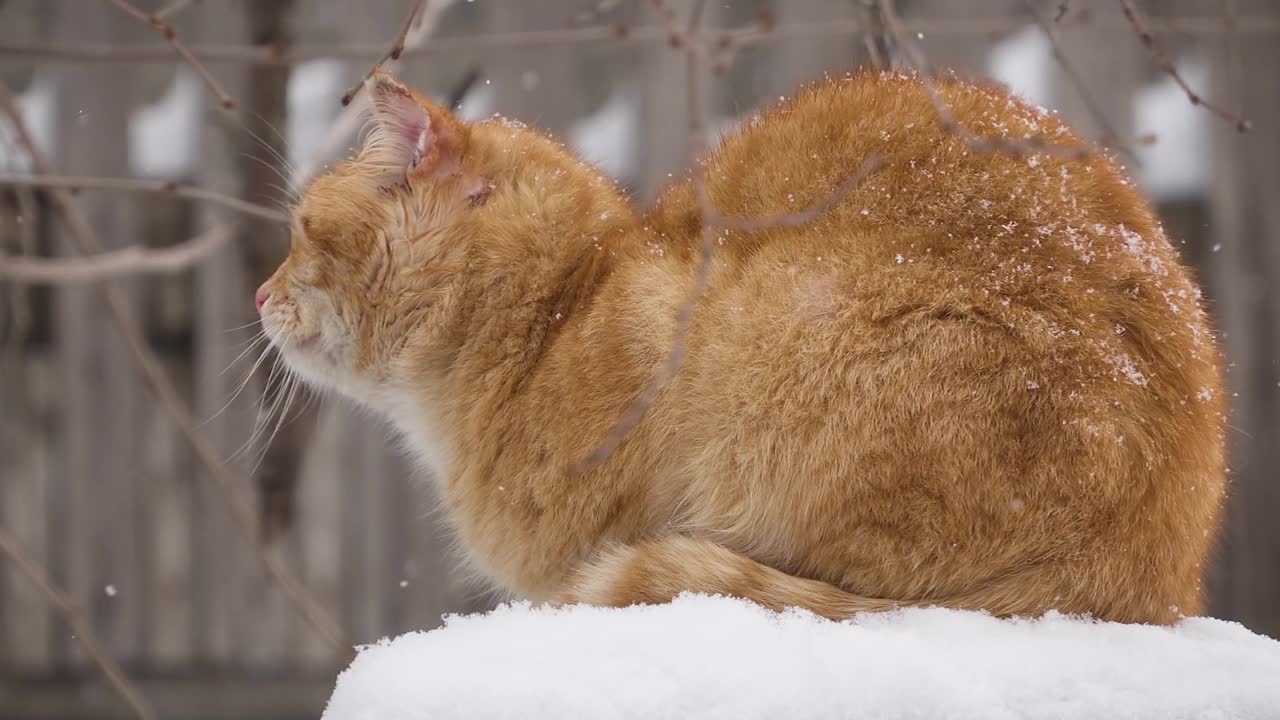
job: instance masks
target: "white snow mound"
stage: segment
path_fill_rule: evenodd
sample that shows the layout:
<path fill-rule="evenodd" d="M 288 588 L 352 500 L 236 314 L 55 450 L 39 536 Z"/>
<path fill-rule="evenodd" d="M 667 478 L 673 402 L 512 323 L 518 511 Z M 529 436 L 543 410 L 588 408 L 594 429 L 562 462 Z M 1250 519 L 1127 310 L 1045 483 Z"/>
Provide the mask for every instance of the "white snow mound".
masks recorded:
<path fill-rule="evenodd" d="M 485 615 L 448 617 L 442 629 L 409 634 L 362 649 L 350 668 L 340 675 L 323 720 L 384 720 L 518 718 L 797 718 L 999 720 L 1099 718 L 1228 720 L 1280 718 L 1280 643 L 1231 622 L 1191 617 L 1170 628 L 1097 622 L 1055 614 L 1036 620 L 1001 620 L 979 613 L 930 608 L 862 616 L 837 624 L 797 610 L 776 614 L 744 601 L 687 594 L 668 605 L 607 609 L 579 606 L 555 610 L 516 603 Z"/>

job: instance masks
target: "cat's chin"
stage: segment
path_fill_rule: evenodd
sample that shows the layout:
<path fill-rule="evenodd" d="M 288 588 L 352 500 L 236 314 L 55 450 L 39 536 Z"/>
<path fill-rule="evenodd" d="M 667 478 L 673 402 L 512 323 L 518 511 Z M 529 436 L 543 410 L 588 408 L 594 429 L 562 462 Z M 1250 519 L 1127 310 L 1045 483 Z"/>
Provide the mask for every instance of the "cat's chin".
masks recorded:
<path fill-rule="evenodd" d="M 268 329 L 269 340 L 289 369 L 298 375 L 308 384 L 318 389 L 346 392 L 348 383 L 344 373 L 335 366 L 331 359 L 326 357 L 318 334 L 300 339 Z"/>

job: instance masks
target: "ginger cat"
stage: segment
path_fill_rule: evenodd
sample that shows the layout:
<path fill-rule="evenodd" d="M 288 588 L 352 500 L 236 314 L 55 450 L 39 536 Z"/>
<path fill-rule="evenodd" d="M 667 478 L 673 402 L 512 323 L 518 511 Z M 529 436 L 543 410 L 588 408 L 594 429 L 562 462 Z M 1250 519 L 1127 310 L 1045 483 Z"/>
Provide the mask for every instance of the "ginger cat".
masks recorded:
<path fill-rule="evenodd" d="M 728 137 L 707 160 L 708 195 L 722 216 L 745 219 L 793 213 L 818 203 L 873 155 L 884 164 L 835 206 L 806 224 L 719 232 L 709 287 L 697 304 L 685 366 L 607 461 L 579 475 L 567 470 L 599 445 L 672 348 L 675 315 L 692 281 L 702 223 L 692 180 L 673 184 L 647 215 L 638 214 L 614 185 L 552 140 L 510 121 L 464 123 L 385 74 L 370 80 L 371 131 L 359 155 L 312 183 L 294 213 L 291 255 L 257 293 L 265 329 L 292 368 L 313 384 L 338 390 L 389 418 L 442 488 L 449 516 L 471 563 L 501 589 L 536 600 L 618 605 L 663 602 L 685 590 L 736 595 L 770 607 L 799 606 L 830 618 L 907 605 L 935 605 L 1031 616 L 1053 609 L 1124 622 L 1166 623 L 1201 610 L 1201 578 L 1224 496 L 1224 406 L 1216 346 L 1196 288 L 1141 195 L 1108 157 L 980 152 L 943 127 L 920 78 L 864 71 L 805 89 Z M 937 88 L 958 122 L 976 134 L 1078 144 L 1063 122 L 997 89 L 939 79 Z"/>

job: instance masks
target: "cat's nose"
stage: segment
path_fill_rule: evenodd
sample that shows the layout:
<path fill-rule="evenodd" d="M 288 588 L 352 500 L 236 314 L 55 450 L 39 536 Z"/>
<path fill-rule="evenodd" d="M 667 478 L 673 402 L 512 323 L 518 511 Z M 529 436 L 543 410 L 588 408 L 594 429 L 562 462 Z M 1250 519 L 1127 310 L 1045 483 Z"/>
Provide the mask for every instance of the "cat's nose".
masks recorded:
<path fill-rule="evenodd" d="M 260 311 L 265 303 L 267 301 L 271 294 L 267 284 L 265 283 L 256 290 L 255 299 L 256 308 Z"/>

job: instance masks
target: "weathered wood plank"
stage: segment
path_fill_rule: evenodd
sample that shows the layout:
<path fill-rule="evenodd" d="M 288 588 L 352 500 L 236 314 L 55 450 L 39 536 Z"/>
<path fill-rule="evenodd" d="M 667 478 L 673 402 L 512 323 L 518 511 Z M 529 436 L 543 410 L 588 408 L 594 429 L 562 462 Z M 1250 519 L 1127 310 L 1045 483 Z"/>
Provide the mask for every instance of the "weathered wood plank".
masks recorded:
<path fill-rule="evenodd" d="M 197 480 L 188 469 L 193 461 L 184 439 L 166 414 L 152 408 L 144 428 L 149 441 L 145 453 L 144 486 L 146 494 L 144 531 L 146 539 L 140 556 L 142 584 L 140 601 L 142 616 L 147 618 L 148 636 L 141 664 L 148 667 L 161 668 L 189 665 L 195 653 L 193 638 L 194 541 L 191 531 Z M 185 387 L 190 385 L 190 370 L 169 361 L 167 371 Z"/>
<path fill-rule="evenodd" d="M 52 404 L 56 404 L 54 379 L 57 367 L 46 354 L 18 348 L 21 352 L 8 349 L 0 354 L 0 407 L 5 408 L 0 423 L 0 522 L 14 536 L 34 564 L 46 565 L 49 545 L 44 510 L 51 481 L 51 429 L 48 421 Z M 0 571 L 0 626 L 3 630 L 0 652 L 0 661 L 7 672 L 49 672 L 51 657 L 50 633 L 53 617 L 45 600 L 27 578 L 6 564 Z"/>
<path fill-rule="evenodd" d="M 1280 125 L 1280 98 L 1275 91 L 1271 69 L 1280 58 L 1276 43 L 1235 37 L 1238 65 L 1223 48 L 1214 54 L 1212 92 L 1234 108 L 1243 105 L 1246 116 L 1254 123 L 1255 131 L 1242 136 L 1225 123 L 1213 121 L 1214 177 L 1210 198 L 1213 244 L 1221 249 L 1209 255 L 1208 279 L 1228 362 L 1227 383 L 1232 407 L 1228 437 L 1232 481 L 1223 536 L 1211 588 L 1213 614 L 1239 621 L 1256 631 L 1280 638 L 1280 527 L 1274 516 L 1280 504 L 1280 336 L 1280 209 L 1280 138 L 1273 129 Z"/>
<path fill-rule="evenodd" d="M 134 653 L 140 632 L 134 600 L 136 593 L 136 450 L 141 438 L 136 432 L 139 406 L 144 396 L 134 362 L 106 311 L 99 290 L 85 289 L 58 293 L 58 336 L 63 360 L 65 463 L 56 503 L 50 507 L 51 536 L 60 546 L 52 562 L 56 580 L 63 584 L 74 601 L 83 607 L 112 652 L 119 658 Z M 56 75 L 55 125 L 57 162 L 62 172 L 113 175 L 127 171 L 129 76 L 96 66 L 60 68 Z M 55 10 L 58 37 L 67 43 L 106 38 L 128 40 L 129 21 L 108 5 L 77 7 L 59 5 Z M 129 200 L 86 195 L 78 200 L 107 248 L 131 243 Z M 63 252 L 93 251 L 97 248 L 77 248 L 68 236 Z M 65 639 L 59 644 L 68 658 L 79 655 Z M 131 298 L 129 312 L 137 316 Z"/>
<path fill-rule="evenodd" d="M 343 476 L 338 469 L 339 462 L 337 438 L 341 426 L 342 409 L 335 407 L 336 403 L 325 403 L 301 472 L 306 481 L 299 486 L 298 509 L 295 532 L 300 541 L 302 577 L 317 599 L 328 608 L 341 608 L 350 588 L 343 564 L 344 514 Z M 334 660 L 333 648 L 305 629 L 300 629 L 302 640 L 299 651 L 301 667 L 306 670 L 322 671 L 330 668 Z"/>

